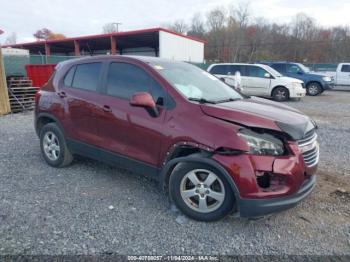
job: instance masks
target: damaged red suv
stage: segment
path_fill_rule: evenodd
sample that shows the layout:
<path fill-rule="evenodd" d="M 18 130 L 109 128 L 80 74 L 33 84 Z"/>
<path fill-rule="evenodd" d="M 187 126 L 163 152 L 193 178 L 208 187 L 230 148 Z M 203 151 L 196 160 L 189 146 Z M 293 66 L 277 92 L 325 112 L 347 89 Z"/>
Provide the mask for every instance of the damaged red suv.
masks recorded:
<path fill-rule="evenodd" d="M 246 217 L 260 216 L 292 207 L 309 195 L 315 186 L 315 174 L 319 157 L 319 151 L 315 123 L 302 113 L 290 107 L 260 98 L 243 96 L 210 74 L 188 63 L 146 57 L 108 56 L 98 56 L 71 60 L 58 64 L 52 77 L 36 96 L 35 125 L 44 159 L 52 167 L 62 167 L 71 163 L 75 154 L 99 160 L 148 175 L 158 180 L 161 187 L 182 212 L 193 219 L 205 221 L 214 221 L 234 212 Z"/>

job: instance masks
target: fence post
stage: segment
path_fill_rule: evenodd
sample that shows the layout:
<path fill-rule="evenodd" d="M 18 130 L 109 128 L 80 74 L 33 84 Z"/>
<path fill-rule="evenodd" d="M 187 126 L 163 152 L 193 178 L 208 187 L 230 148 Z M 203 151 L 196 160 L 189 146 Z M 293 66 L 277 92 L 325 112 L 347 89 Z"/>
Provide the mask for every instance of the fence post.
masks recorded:
<path fill-rule="evenodd" d="M 4 115 L 10 113 L 11 111 L 9 100 L 7 85 L 6 80 L 5 71 L 3 61 L 2 51 L 0 45 L 0 115 Z"/>

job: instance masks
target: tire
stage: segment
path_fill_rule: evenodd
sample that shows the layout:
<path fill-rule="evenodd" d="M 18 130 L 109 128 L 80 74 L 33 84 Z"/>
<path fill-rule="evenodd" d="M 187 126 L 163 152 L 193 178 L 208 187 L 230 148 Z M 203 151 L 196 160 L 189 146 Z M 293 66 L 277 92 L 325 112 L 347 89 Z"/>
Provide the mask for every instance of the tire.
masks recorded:
<path fill-rule="evenodd" d="M 289 92 L 287 88 L 283 87 L 277 87 L 273 89 L 272 96 L 275 101 L 281 102 L 289 100 Z"/>
<path fill-rule="evenodd" d="M 312 96 L 316 96 L 322 93 L 323 91 L 323 90 L 320 84 L 316 82 L 311 82 L 313 83 L 309 83 L 306 88 L 307 95 Z"/>
<path fill-rule="evenodd" d="M 187 216 L 195 220 L 202 221 L 216 221 L 223 218 L 231 212 L 235 206 L 236 203 L 234 193 L 224 175 L 210 165 L 199 163 L 179 163 L 174 169 L 169 180 L 169 193 L 172 200 L 178 208 L 180 210 Z M 208 177 L 210 181 L 206 180 Z"/>
<path fill-rule="evenodd" d="M 73 161 L 73 157 L 66 144 L 64 136 L 62 132 L 56 123 L 49 123 L 44 126 L 40 131 L 40 145 L 42 154 L 44 159 L 50 166 L 55 167 L 64 167 L 69 165 Z"/>

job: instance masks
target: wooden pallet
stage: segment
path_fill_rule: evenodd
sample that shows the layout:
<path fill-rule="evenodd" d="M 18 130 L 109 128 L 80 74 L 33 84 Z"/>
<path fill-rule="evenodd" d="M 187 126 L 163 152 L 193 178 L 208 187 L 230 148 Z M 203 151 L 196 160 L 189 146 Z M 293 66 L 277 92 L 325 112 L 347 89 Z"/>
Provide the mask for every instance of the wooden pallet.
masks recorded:
<path fill-rule="evenodd" d="M 35 94 L 40 89 L 36 87 L 32 87 L 32 81 L 27 78 L 23 77 L 14 77 L 12 76 L 7 79 L 9 98 L 11 109 L 13 113 L 21 112 L 29 110 L 33 110 L 35 102 Z"/>

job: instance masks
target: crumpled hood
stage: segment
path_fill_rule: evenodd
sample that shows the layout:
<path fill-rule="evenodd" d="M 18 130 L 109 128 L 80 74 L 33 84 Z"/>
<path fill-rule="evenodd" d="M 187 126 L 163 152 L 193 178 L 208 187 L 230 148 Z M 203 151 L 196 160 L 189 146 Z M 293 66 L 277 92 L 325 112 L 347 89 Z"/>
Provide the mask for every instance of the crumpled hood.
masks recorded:
<path fill-rule="evenodd" d="M 201 104 L 201 109 L 206 115 L 241 125 L 245 126 L 276 130 L 284 132 L 290 135 L 294 140 L 302 139 L 307 132 L 316 127 L 312 120 L 298 110 L 283 104 L 256 97 L 251 97 L 251 98 L 230 102 L 211 105 L 205 104 Z"/>

